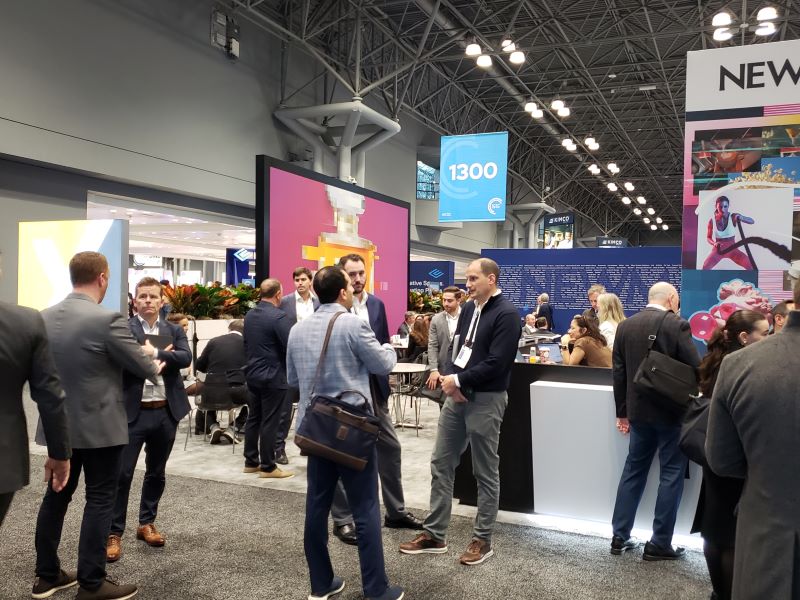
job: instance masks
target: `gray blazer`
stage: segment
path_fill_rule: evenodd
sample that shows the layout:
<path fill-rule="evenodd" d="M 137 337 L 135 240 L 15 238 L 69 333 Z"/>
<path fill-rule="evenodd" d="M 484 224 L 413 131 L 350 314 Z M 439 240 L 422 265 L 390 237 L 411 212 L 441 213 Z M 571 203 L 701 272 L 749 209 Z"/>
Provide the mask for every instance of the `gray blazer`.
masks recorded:
<path fill-rule="evenodd" d="M 440 371 L 449 360 L 448 353 L 450 343 L 449 330 L 447 322 L 447 314 L 444 310 L 434 316 L 431 320 L 429 331 L 428 351 L 428 368 L 432 371 Z"/>
<path fill-rule="evenodd" d="M 800 596 L 800 481 L 798 477 L 798 458 L 800 454 L 800 410 L 797 375 L 800 370 L 800 311 L 791 311 L 783 331 L 726 357 L 722 363 L 711 402 L 706 442 L 706 456 L 712 470 L 722 476 L 746 478 L 739 505 L 733 587 L 733 599 L 799 600 Z"/>
<path fill-rule="evenodd" d="M 0 445 L 0 494 L 17 491 L 29 483 L 29 460 L 28 433 L 22 399 L 22 393 L 25 382 L 29 383 L 31 397 L 37 404 L 48 443 L 48 456 L 60 460 L 68 459 L 71 454 L 64 395 L 51 354 L 43 321 L 39 313 L 35 310 L 0 302 L 0 370 L 3 384 L 0 388 L 0 420 L 4 429 Z"/>
<path fill-rule="evenodd" d="M 138 376 L 155 382 L 156 370 L 154 362 L 146 356 L 131 334 L 127 320 L 121 314 L 107 310 L 83 294 L 71 293 L 61 302 L 42 312 L 53 355 L 67 398 L 67 410 L 73 448 L 98 448 L 128 444 L 128 422 L 123 396 L 122 377 L 124 368 Z M 40 426 L 36 436 L 37 443 L 43 443 L 44 437 Z"/>

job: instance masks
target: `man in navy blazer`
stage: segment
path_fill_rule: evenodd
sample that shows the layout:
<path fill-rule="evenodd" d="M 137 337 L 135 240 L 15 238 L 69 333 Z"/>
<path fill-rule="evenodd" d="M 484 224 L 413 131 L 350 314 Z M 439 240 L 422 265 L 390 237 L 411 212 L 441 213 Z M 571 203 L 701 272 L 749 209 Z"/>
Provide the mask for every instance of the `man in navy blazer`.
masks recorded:
<path fill-rule="evenodd" d="M 404 505 L 404 496 L 401 471 L 401 447 L 389 415 L 388 400 L 391 392 L 387 375 L 382 376 L 370 375 L 370 388 L 378 411 L 380 434 L 376 446 L 378 454 L 378 468 L 386 514 L 384 525 L 391 528 L 402 528 L 419 529 L 422 525 L 422 521 L 409 512 Z M 382 301 L 365 290 L 366 276 L 364 259 L 356 253 L 341 257 L 339 264 L 350 277 L 354 291 L 351 311 L 370 326 L 380 344 L 390 343 L 390 338 L 385 307 Z M 334 533 L 342 542 L 353 545 L 357 543 L 352 514 L 341 482 L 337 487 L 331 511 L 334 524 Z"/>
<path fill-rule="evenodd" d="M 156 360 L 165 363 L 157 384 L 152 384 L 127 371 L 123 375 L 123 389 L 128 422 L 129 441 L 123 452 L 122 465 L 107 549 L 107 561 L 113 562 L 119 559 L 122 553 L 121 539 L 125 530 L 128 501 L 134 470 L 143 446 L 146 446 L 147 461 L 141 495 L 137 539 L 143 540 L 150 546 L 159 547 L 165 545 L 165 538 L 154 526 L 160 500 L 165 487 L 165 468 L 175 440 L 178 423 L 187 415 L 190 409 L 180 370 L 190 365 L 192 357 L 187 337 L 181 326 L 159 319 L 162 302 L 162 287 L 157 279 L 146 277 L 137 283 L 134 300 L 138 314 L 129 320 L 130 330 L 137 342 L 144 344 L 147 335 L 157 335 L 161 338 L 169 338 L 169 343 L 157 350 Z"/>

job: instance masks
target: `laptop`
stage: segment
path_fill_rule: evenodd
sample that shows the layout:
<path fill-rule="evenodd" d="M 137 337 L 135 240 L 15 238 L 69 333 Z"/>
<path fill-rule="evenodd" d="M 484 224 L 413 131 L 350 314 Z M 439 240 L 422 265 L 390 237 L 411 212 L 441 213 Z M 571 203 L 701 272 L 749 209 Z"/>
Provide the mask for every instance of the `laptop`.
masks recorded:
<path fill-rule="evenodd" d="M 563 364 L 563 358 L 561 353 L 560 344 L 556 343 L 539 343 L 535 345 L 535 352 L 540 360 L 540 364 Z M 531 354 L 534 351 L 532 347 Z"/>

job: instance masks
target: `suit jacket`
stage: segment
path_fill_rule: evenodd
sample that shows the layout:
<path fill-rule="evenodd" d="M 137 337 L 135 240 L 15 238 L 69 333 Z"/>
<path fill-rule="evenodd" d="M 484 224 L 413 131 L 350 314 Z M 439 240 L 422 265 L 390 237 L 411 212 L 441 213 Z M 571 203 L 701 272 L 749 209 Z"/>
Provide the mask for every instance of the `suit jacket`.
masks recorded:
<path fill-rule="evenodd" d="M 372 330 L 380 344 L 389 344 L 390 338 L 386 313 L 383 301 L 373 294 L 369 294 L 367 298 L 366 304 L 369 316 L 369 323 Z M 372 377 L 373 386 L 376 396 L 375 401 L 385 406 L 391 393 L 388 376 L 374 375 Z"/>
<path fill-rule="evenodd" d="M 159 320 L 158 325 L 159 335 L 172 337 L 173 349 L 169 351 L 159 350 L 157 359 L 165 363 L 165 368 L 161 371 L 169 411 L 174 421 L 179 422 L 191 410 L 180 370 L 187 367 L 191 364 L 192 355 L 186 335 L 182 327 L 167 321 Z M 144 379 L 137 374 L 126 371 L 124 375 L 124 381 L 125 401 L 128 423 L 135 421 L 139 417 L 144 384 Z M 136 340 L 140 345 L 145 343 L 145 335 L 139 316 L 135 316 L 129 319 L 130 330 Z"/>
<path fill-rule="evenodd" d="M 553 310 L 549 303 L 543 303 L 538 306 L 536 314 L 537 317 L 544 317 L 547 319 L 549 330 L 555 331 L 556 327 L 553 321 Z"/>
<path fill-rule="evenodd" d="M 109 311 L 84 294 L 71 293 L 61 302 L 42 312 L 53 356 L 66 396 L 66 406 L 73 448 L 98 448 L 128 444 L 128 423 L 123 396 L 123 369 L 140 376 L 155 381 L 156 367 L 152 360 L 146 356 L 131 334 L 127 321 L 120 313 Z M 44 443 L 41 418 L 36 442 Z"/>
<path fill-rule="evenodd" d="M 712 470 L 721 476 L 746 478 L 738 510 L 733 590 L 733 599 L 799 599 L 800 595 L 800 480 L 797 476 L 797 458 L 800 454 L 800 405 L 798 401 L 797 374 L 800 370 L 800 311 L 791 311 L 782 332 L 727 356 L 722 362 L 711 401 L 705 449 L 707 460 Z M 764 551 L 767 542 L 775 551 Z"/>
<path fill-rule="evenodd" d="M 444 310 L 434 316 L 431 320 L 429 331 L 428 352 L 428 368 L 432 371 L 440 371 L 447 363 L 450 344 L 449 330 L 447 320 L 447 314 Z"/>
<path fill-rule="evenodd" d="M 396 363 L 396 351 L 390 346 L 380 344 L 372 330 L 357 315 L 347 313 L 338 318 L 334 326 L 315 392 L 324 395 L 337 396 L 348 390 L 355 390 L 362 395 L 344 393 L 342 400 L 363 407 L 365 397 L 371 407 L 369 374 L 387 377 Z M 345 312 L 345 308 L 336 303 L 322 305 L 315 314 L 293 327 L 289 336 L 287 359 L 287 373 L 289 385 L 300 389 L 296 425 L 298 429 L 310 402 L 310 397 L 318 362 L 329 321 L 336 312 Z"/>
<path fill-rule="evenodd" d="M 45 328 L 41 315 L 35 310 L 0 302 L 0 370 L 3 375 L 3 385 L 0 389 L 0 420 L 3 424 L 4 432 L 0 439 L 0 494 L 17 491 L 29 483 L 29 456 L 27 427 L 22 399 L 23 386 L 27 380 L 29 384 L 31 397 L 37 404 L 48 446 L 48 455 L 52 458 L 63 460 L 70 458 L 71 450 L 64 395 L 50 350 Z"/>
<path fill-rule="evenodd" d="M 397 334 L 401 336 L 402 337 L 408 337 L 410 334 L 410 328 L 408 324 L 407 324 L 404 320 L 402 324 L 398 327 Z"/>
<path fill-rule="evenodd" d="M 664 312 L 656 308 L 648 307 L 618 325 L 612 355 L 614 391 L 617 417 L 654 424 L 671 425 L 678 425 L 681 419 L 662 407 L 651 398 L 640 395 L 633 383 L 634 377 L 647 352 L 648 335 L 655 334 Z M 689 322 L 673 313 L 669 312 L 664 319 L 653 348 L 679 361 L 697 368 L 701 359 L 691 337 Z"/>
<path fill-rule="evenodd" d="M 291 323 L 293 324 L 297 323 L 296 300 L 297 292 L 283 297 L 280 304 L 280 309 L 284 311 L 290 319 Z M 314 312 L 318 309 L 320 305 L 318 298 L 312 295 L 312 301 Z"/>
<path fill-rule="evenodd" d="M 244 340 L 247 362 L 245 371 L 248 386 L 256 390 L 272 389 L 287 389 L 286 374 L 286 354 L 289 332 L 294 324 L 284 311 L 265 301 L 261 301 L 247 313 L 244 323 Z"/>
<path fill-rule="evenodd" d="M 225 373 L 230 370 L 243 369 L 247 363 L 243 335 L 233 332 L 210 339 L 200 356 L 194 363 L 197 370 L 207 374 L 212 373 Z"/>

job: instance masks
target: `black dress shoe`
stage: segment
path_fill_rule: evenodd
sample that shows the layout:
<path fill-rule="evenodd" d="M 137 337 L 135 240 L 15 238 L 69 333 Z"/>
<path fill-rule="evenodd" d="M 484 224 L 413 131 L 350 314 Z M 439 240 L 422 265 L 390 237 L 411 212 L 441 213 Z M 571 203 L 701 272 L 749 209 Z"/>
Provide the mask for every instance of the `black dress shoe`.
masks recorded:
<path fill-rule="evenodd" d="M 423 527 L 423 520 L 416 518 L 412 513 L 407 513 L 406 515 L 398 519 L 390 519 L 385 516 L 384 526 L 388 528 L 400 528 L 417 530 L 421 530 Z"/>
<path fill-rule="evenodd" d="M 353 524 L 347 524 L 340 526 L 334 526 L 333 531 L 334 535 L 342 542 L 349 545 L 356 545 L 357 543 L 356 531 Z"/>
<path fill-rule="evenodd" d="M 618 536 L 613 536 L 610 550 L 611 554 L 616 555 L 622 555 L 626 551 L 635 549 L 640 545 L 631 538 L 624 540 Z"/>
<path fill-rule="evenodd" d="M 284 450 L 280 450 L 275 452 L 275 463 L 283 465 L 288 465 L 289 461 L 287 456 Z"/>
<path fill-rule="evenodd" d="M 648 541 L 645 545 L 643 556 L 643 560 L 648 561 L 653 561 L 676 560 L 682 558 L 685 553 L 685 549 L 681 547 L 672 548 L 671 546 L 667 547 L 658 546 L 650 541 Z"/>

